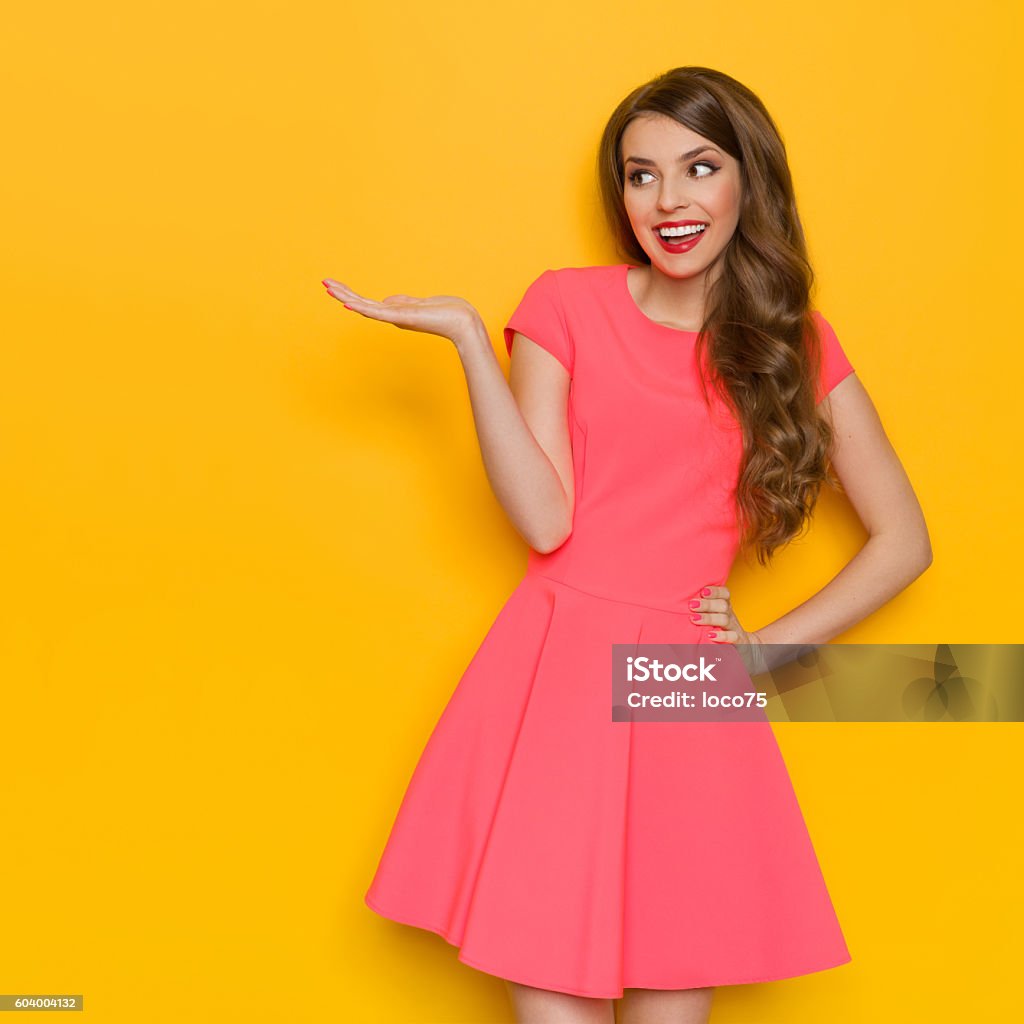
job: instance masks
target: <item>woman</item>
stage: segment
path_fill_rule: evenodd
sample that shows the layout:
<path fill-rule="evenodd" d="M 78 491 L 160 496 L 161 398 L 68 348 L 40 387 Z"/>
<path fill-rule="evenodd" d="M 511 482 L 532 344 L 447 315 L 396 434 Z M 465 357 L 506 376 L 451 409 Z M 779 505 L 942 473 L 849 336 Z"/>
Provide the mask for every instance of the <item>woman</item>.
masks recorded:
<path fill-rule="evenodd" d="M 606 125 L 599 151 L 599 181 L 609 224 L 629 263 L 546 271 L 532 283 L 504 331 L 512 362 L 507 386 L 478 312 L 458 297 L 366 299 L 332 278 L 323 283 L 347 308 L 395 326 L 451 338 L 463 363 L 487 475 L 502 506 L 531 548 L 526 575 L 509 598 L 463 675 L 420 757 L 365 902 L 390 919 L 437 932 L 460 949 L 459 960 L 505 980 L 520 1020 L 610 1022 L 620 998 L 620 1022 L 706 1021 L 715 987 L 791 977 L 833 967 L 851 959 L 771 727 L 763 723 L 612 721 L 607 685 L 612 643 L 825 643 L 880 607 L 924 571 L 932 556 L 921 509 L 870 401 L 827 320 L 809 306 L 812 277 L 782 139 L 759 98 L 729 76 L 703 67 L 672 69 L 626 96 Z M 870 538 L 828 586 L 779 619 L 749 632 L 734 615 L 726 580 L 739 550 L 755 552 L 763 565 L 807 524 L 824 481 L 846 491 Z"/>

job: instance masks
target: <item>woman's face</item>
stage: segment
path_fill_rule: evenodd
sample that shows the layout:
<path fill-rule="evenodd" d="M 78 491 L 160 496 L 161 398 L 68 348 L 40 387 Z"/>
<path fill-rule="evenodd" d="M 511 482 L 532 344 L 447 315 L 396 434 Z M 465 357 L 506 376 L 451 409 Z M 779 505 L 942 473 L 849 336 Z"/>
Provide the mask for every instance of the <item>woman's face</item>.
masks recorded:
<path fill-rule="evenodd" d="M 621 156 L 624 161 L 624 203 L 633 231 L 652 264 L 665 275 L 674 278 L 690 278 L 705 274 L 726 248 L 733 235 L 739 219 L 741 178 L 739 162 L 707 139 L 665 115 L 644 114 L 632 120 L 621 137 Z M 704 225 L 703 230 L 662 239 L 658 226 L 677 223 Z"/>

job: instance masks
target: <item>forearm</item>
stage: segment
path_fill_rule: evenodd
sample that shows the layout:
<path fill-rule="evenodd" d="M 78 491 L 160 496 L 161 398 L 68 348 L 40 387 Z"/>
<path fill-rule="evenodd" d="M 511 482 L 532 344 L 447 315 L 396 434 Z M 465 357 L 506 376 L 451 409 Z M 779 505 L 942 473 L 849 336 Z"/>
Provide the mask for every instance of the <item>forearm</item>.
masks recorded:
<path fill-rule="evenodd" d="M 569 499 L 558 473 L 526 423 L 510 389 L 483 325 L 479 324 L 470 332 L 454 340 L 465 373 L 473 415 L 486 475 L 497 498 L 517 530 L 530 546 L 542 552 L 554 549 L 563 542 L 571 528 Z"/>
<path fill-rule="evenodd" d="M 923 573 L 932 560 L 926 537 L 921 539 L 916 534 L 905 536 L 895 532 L 872 536 L 852 560 L 821 590 L 788 613 L 756 631 L 761 641 L 768 644 L 824 644 L 867 617 L 890 600 Z"/>

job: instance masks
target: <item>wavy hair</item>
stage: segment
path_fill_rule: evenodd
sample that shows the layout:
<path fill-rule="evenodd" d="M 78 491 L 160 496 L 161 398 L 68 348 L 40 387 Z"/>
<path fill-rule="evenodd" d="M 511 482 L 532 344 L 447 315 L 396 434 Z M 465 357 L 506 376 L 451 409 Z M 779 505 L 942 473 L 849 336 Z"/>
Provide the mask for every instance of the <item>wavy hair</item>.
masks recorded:
<path fill-rule="evenodd" d="M 842 490 L 830 462 L 835 428 L 815 403 L 822 358 L 821 341 L 810 306 L 814 277 L 798 212 L 784 143 L 774 122 L 757 95 L 723 72 L 690 65 L 670 70 L 634 90 L 619 104 L 606 125 L 599 145 L 598 172 L 602 206 L 620 252 L 632 261 L 649 265 L 651 261 L 635 236 L 625 208 L 621 139 L 629 123 L 640 115 L 666 115 L 714 143 L 739 162 L 741 177 L 740 213 L 735 233 L 720 257 L 721 271 L 707 291 L 704 320 L 696 343 L 706 401 L 708 377 L 743 429 L 743 453 L 735 495 L 743 544 L 755 548 L 760 565 L 769 564 L 775 551 L 799 535 L 812 516 L 823 482 Z"/>

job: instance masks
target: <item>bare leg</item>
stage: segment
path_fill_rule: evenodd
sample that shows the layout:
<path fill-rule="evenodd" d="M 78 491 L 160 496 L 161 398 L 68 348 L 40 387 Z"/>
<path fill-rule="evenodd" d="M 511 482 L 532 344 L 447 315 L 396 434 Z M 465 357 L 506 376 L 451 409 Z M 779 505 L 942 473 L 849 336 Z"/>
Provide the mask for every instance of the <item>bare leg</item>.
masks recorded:
<path fill-rule="evenodd" d="M 612 1000 L 579 996 L 537 988 L 505 980 L 515 1013 L 517 1024 L 614 1024 L 614 1006 Z"/>
<path fill-rule="evenodd" d="M 621 1000 L 618 1024 L 708 1024 L 714 991 L 713 987 L 704 988 L 677 990 L 626 989 Z"/>

